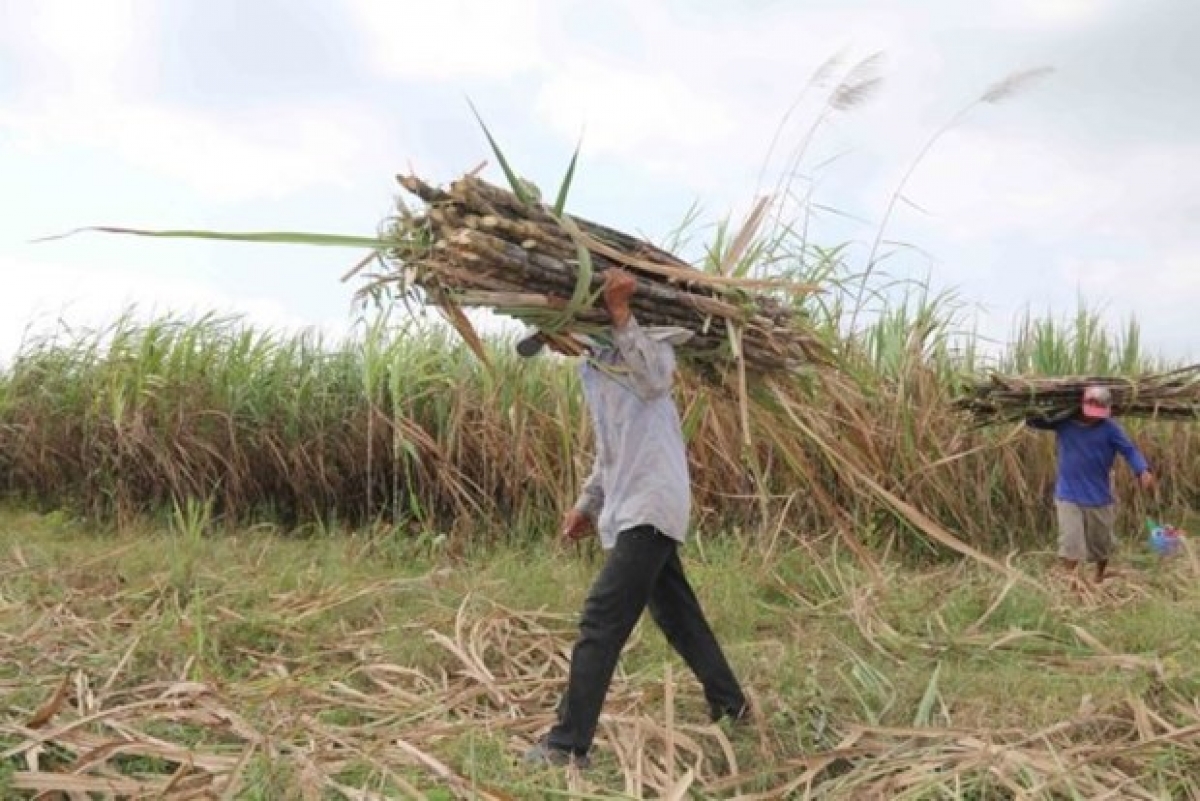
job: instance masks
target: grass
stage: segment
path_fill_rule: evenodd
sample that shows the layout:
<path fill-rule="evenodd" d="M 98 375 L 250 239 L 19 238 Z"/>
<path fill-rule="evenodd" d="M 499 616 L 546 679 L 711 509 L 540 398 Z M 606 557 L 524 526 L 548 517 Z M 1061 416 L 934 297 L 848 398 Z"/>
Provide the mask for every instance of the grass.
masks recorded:
<path fill-rule="evenodd" d="M 1198 798 L 1200 655 L 1200 572 L 1191 561 L 1153 562 L 1132 542 L 1120 555 L 1124 576 L 1079 596 L 1054 581 L 1046 554 L 1028 553 L 1017 564 L 1042 586 L 1012 582 L 967 561 L 915 569 L 892 561 L 866 567 L 833 538 L 767 555 L 748 534 L 704 538 L 686 551 L 688 568 L 729 656 L 763 713 L 754 730 L 736 731 L 707 724 L 698 686 L 652 625 L 642 621 L 623 659 L 602 722 L 596 768 L 583 776 L 531 771 L 518 763 L 521 749 L 546 727 L 563 681 L 576 613 L 601 557 L 592 545 L 566 549 L 530 536 L 462 554 L 431 542 L 366 529 L 298 539 L 264 527 L 223 533 L 208 529 L 201 509 L 165 525 L 143 520 L 117 534 L 56 514 L 0 512 L 0 789 L 22 798 L 57 781 L 120 781 L 154 793 L 173 780 L 177 798 L 208 791 L 234 798 L 512 798 L 667 797 L 673 787 L 695 798 L 1013 798 L 1066 798 L 1120 785 L 1128 798 Z"/>
<path fill-rule="evenodd" d="M 257 331 L 238 319 L 121 318 L 104 331 L 57 332 L 29 343 L 0 377 L 0 492 L 45 510 L 62 510 L 121 525 L 140 517 L 204 515 L 214 525 L 232 529 L 266 521 L 311 532 L 377 526 L 462 550 L 514 536 L 551 518 L 571 500 L 588 467 L 591 435 L 573 366 L 557 358 L 520 362 L 504 340 L 490 341 L 490 371 L 444 330 L 377 318 L 343 341 Z M 745 419 L 733 388 L 723 392 L 684 376 L 678 388 L 701 527 L 769 532 L 784 517 L 784 540 L 842 529 L 881 549 L 925 559 L 968 545 L 999 555 L 1036 544 L 1053 523 L 1046 500 L 1053 482 L 1052 438 L 1002 427 L 977 432 L 951 405 L 958 383 L 987 369 L 976 346 L 959 338 L 952 297 L 919 293 L 901 300 L 860 335 L 845 339 L 838 371 L 770 379 L 751 386 L 752 402 Z M 1036 372 L 1082 372 L 1105 368 L 1137 372 L 1136 326 L 1123 338 L 1105 334 L 1086 310 L 1071 321 L 1028 320 L 1002 363 Z M 1162 478 L 1157 513 L 1171 520 L 1196 506 L 1200 437 L 1195 426 L 1129 421 L 1128 428 Z M 1127 527 L 1151 511 L 1121 469 L 1116 478 Z M 829 326 L 844 312 L 829 308 Z"/>

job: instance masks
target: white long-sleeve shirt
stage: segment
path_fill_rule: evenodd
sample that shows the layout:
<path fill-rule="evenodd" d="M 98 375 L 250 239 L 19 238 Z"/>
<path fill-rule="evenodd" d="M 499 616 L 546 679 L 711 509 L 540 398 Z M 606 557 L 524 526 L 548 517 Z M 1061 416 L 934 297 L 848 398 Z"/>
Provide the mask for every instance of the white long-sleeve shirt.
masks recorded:
<path fill-rule="evenodd" d="M 641 525 L 650 525 L 681 543 L 686 539 L 691 503 L 690 479 L 680 419 L 671 394 L 675 365 L 674 347 L 664 337 L 651 336 L 631 317 L 623 327 L 613 329 L 613 346 L 598 349 L 580 366 L 584 392 L 594 422 L 595 462 L 575 508 L 595 520 L 603 549 L 614 548 L 619 532 Z"/>

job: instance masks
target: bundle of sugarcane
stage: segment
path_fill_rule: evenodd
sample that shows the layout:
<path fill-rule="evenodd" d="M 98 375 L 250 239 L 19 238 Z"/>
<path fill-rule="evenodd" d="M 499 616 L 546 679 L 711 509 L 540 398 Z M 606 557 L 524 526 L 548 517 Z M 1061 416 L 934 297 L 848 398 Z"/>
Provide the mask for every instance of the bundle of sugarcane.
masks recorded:
<path fill-rule="evenodd" d="M 1172 371 L 1128 378 L 1079 376 L 1057 377 L 1024 377 L 995 375 L 970 387 L 967 392 L 955 400 L 955 407 L 967 412 L 979 426 L 1016 422 L 1029 418 L 1056 419 L 1069 416 L 1080 409 L 1083 392 L 1089 386 L 1104 386 L 1111 392 L 1113 415 L 1128 417 L 1173 420 L 1200 420 L 1200 363 Z"/>
<path fill-rule="evenodd" d="M 468 173 L 443 191 L 413 175 L 397 176 L 402 187 L 425 203 L 420 211 L 411 211 L 402 201 L 388 231 L 387 270 L 374 284 L 393 282 L 405 291 L 416 285 L 427 302 L 441 307 L 470 345 L 480 351 L 478 340 L 460 308 L 485 307 L 536 328 L 561 352 L 579 353 L 578 340 L 572 334 L 602 335 L 610 320 L 599 295 L 605 269 L 616 267 L 630 272 L 639 282 L 631 306 L 641 325 L 685 328 L 694 334 L 679 350 L 680 360 L 712 368 L 740 361 L 749 371 L 789 370 L 806 363 L 829 363 L 829 350 L 793 301 L 798 293 L 816 291 L 816 287 L 783 281 L 753 280 L 706 272 L 645 241 L 541 203 L 529 184 L 510 192 Z M 746 251 L 748 226 L 729 249 Z"/>

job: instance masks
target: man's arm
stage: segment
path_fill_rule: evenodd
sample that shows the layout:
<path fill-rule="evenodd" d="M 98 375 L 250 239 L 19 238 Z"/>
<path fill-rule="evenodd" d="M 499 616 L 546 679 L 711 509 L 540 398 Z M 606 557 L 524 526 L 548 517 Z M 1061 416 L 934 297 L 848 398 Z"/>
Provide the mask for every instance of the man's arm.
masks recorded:
<path fill-rule="evenodd" d="M 596 523 L 603 506 L 604 496 L 601 474 L 601 459 L 598 454 L 591 472 L 574 507 L 569 510 L 564 517 L 560 534 L 569 541 L 579 540 L 596 529 Z"/>
<path fill-rule="evenodd" d="M 597 441 L 597 452 L 590 475 L 586 479 L 574 508 L 579 512 L 594 521 L 598 519 L 604 505 L 604 490 L 601 478 L 601 458 L 599 450 L 599 441 Z"/>
<path fill-rule="evenodd" d="M 1150 471 L 1149 464 L 1143 455 L 1120 426 L 1114 423 L 1110 429 L 1112 433 L 1113 443 L 1118 451 L 1124 458 L 1136 476 L 1140 477 Z"/>
<path fill-rule="evenodd" d="M 670 389 L 675 367 L 674 351 L 669 343 L 651 341 L 641 329 L 630 308 L 630 301 L 637 288 L 636 278 L 621 269 L 609 269 L 605 274 L 605 281 L 603 289 L 604 299 L 612 320 L 614 342 L 629 373 L 633 389 L 642 400 L 648 401 L 666 394 Z"/>
<path fill-rule="evenodd" d="M 653 341 L 647 336 L 633 316 L 629 315 L 621 326 L 614 326 L 614 343 L 621 355 L 624 366 L 628 369 L 633 389 L 642 400 L 648 401 L 667 394 L 671 388 L 675 367 L 675 358 L 673 348 L 669 343 Z"/>

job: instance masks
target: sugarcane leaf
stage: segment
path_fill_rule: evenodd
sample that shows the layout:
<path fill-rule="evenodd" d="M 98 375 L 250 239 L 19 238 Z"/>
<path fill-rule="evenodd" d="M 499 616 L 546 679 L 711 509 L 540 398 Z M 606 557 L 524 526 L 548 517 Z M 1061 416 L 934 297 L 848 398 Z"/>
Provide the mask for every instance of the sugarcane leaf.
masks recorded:
<path fill-rule="evenodd" d="M 480 125 L 498 162 L 508 181 L 513 192 L 524 205 L 533 205 L 533 201 L 528 192 L 523 181 L 513 170 L 472 101 L 468 97 L 467 102 Z"/>
<path fill-rule="evenodd" d="M 202 230 L 153 230 L 105 226 L 90 226 L 34 240 L 40 242 L 62 239 L 84 232 L 95 232 L 148 237 L 253 242 L 276 244 L 291 244 L 311 246 L 365 247 L 378 251 L 392 247 L 396 244 L 380 238 L 351 235 L 327 234 L 304 232 L 225 232 Z"/>
<path fill-rule="evenodd" d="M 386 263 L 382 260 L 381 251 L 377 250 L 369 253 L 342 275 L 341 281 L 345 282 L 363 270 L 369 264 L 373 261 L 379 261 L 381 265 L 386 267 Z"/>
<path fill-rule="evenodd" d="M 560 319 L 565 322 L 574 317 L 578 312 L 591 306 L 596 296 L 590 289 L 594 271 L 592 259 L 581 232 L 575 222 L 567 214 L 559 218 L 559 223 L 571 238 L 576 248 L 578 268 L 575 287 L 570 300 Z"/>
<path fill-rule="evenodd" d="M 570 161 L 557 195 L 553 209 L 555 216 L 561 216 L 563 215 L 569 191 L 574 175 L 582 144 L 582 136 L 577 145 Z"/>
<path fill-rule="evenodd" d="M 442 293 L 438 307 L 445 319 L 460 335 L 471 350 L 486 366 L 491 366 L 488 358 L 481 338 L 469 319 L 448 294 Z"/>
<path fill-rule="evenodd" d="M 939 660 L 930 678 L 914 718 L 913 725 L 917 727 L 926 727 L 931 724 L 934 706 L 938 698 L 938 686 L 942 664 Z"/>

